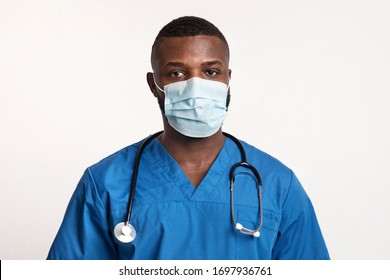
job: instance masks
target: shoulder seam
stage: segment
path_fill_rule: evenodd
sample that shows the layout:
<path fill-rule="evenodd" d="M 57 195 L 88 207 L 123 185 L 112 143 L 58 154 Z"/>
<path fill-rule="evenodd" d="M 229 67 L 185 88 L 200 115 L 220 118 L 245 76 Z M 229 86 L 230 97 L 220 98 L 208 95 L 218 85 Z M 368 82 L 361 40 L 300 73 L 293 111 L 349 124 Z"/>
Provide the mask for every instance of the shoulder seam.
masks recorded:
<path fill-rule="evenodd" d="M 288 188 L 288 189 L 284 198 L 282 205 L 282 214 L 283 212 L 284 206 L 288 196 L 291 189 L 293 179 L 294 175 L 293 171 L 290 169 L 289 168 L 290 174 L 290 182 Z"/>
<path fill-rule="evenodd" d="M 92 182 L 94 191 L 96 195 L 98 203 L 99 203 L 101 208 L 104 209 L 104 205 L 97 190 L 96 184 L 93 176 L 89 167 L 87 168 L 89 176 Z"/>

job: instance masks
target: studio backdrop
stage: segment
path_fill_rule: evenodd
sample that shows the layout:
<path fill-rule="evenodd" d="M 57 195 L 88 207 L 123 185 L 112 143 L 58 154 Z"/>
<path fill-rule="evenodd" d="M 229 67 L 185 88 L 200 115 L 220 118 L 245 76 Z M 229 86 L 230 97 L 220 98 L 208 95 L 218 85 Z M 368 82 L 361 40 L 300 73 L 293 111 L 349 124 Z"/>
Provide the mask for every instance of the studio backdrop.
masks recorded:
<path fill-rule="evenodd" d="M 390 259 L 390 163 L 390 2 L 385 0 L 339 0 L 317 1 L 308 0 L 210 1 L 202 0 L 182 3 L 177 1 L 42 0 L 32 1 L 18 0 L 10 1 L 0 0 L 0 7 L 0 234 L 0 259 L 44 259 L 59 227 L 67 205 L 79 179 L 87 167 L 116 151 L 162 129 L 162 119 L 157 103 L 146 84 L 146 72 L 151 71 L 150 60 L 151 46 L 159 30 L 172 19 L 185 15 L 200 16 L 214 23 L 225 35 L 230 45 L 232 77 L 231 84 L 231 104 L 223 129 L 279 159 L 295 172 L 313 202 L 332 259 Z"/>

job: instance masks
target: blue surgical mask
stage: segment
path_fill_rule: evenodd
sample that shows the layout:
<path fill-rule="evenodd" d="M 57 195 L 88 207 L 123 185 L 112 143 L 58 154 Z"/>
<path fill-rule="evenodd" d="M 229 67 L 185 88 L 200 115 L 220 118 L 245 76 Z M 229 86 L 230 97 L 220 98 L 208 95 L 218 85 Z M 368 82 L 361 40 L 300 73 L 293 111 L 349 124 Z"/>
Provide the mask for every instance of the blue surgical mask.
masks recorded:
<path fill-rule="evenodd" d="M 202 138 L 210 136 L 216 133 L 220 128 L 227 114 L 227 109 L 226 104 L 229 86 L 224 83 L 215 81 L 207 80 L 196 77 L 190 79 L 165 85 L 163 90 L 155 83 L 156 87 L 165 93 L 165 98 L 164 107 L 165 115 L 169 123 L 175 130 L 184 135 L 190 137 Z"/>

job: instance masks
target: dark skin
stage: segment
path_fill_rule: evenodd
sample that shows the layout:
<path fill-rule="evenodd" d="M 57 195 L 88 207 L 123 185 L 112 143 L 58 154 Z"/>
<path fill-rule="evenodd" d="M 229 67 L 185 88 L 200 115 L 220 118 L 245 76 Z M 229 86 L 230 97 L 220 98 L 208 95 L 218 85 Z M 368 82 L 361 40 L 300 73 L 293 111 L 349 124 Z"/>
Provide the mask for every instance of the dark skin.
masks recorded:
<path fill-rule="evenodd" d="M 161 88 L 168 84 L 189 79 L 195 77 L 222 82 L 228 85 L 231 73 L 229 67 L 229 56 L 227 47 L 222 40 L 215 36 L 211 36 L 199 35 L 200 36 L 164 38 L 158 44 L 152 57 L 152 66 L 154 71 L 156 82 Z M 170 126 L 166 118 L 163 117 L 164 132 L 157 138 L 165 148 L 176 161 L 195 188 L 200 184 L 215 160 L 223 146 L 226 138 L 222 133 L 221 127 L 214 135 L 204 138 L 193 138 L 182 135 Z M 155 85 L 153 79 L 153 73 L 148 72 L 147 75 L 147 81 L 151 91 L 158 100 L 160 104 L 164 104 L 164 93 L 159 90 Z"/>

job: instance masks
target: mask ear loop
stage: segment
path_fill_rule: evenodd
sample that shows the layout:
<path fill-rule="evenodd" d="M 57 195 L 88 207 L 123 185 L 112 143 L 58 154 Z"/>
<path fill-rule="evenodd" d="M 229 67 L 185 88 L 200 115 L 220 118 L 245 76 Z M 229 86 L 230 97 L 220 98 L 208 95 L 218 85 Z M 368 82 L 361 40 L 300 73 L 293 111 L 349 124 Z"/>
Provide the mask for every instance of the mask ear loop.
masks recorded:
<path fill-rule="evenodd" d="M 161 88 L 159 87 L 155 79 L 155 76 L 153 72 L 153 80 L 155 85 L 159 90 L 165 94 L 165 91 Z M 160 107 L 161 112 L 163 116 L 163 117 L 167 118 L 167 117 L 163 109 L 161 108 Z"/>
<path fill-rule="evenodd" d="M 153 80 L 155 85 L 160 91 L 165 93 L 165 92 L 161 87 L 160 88 L 156 82 L 154 72 L 153 74 Z"/>

